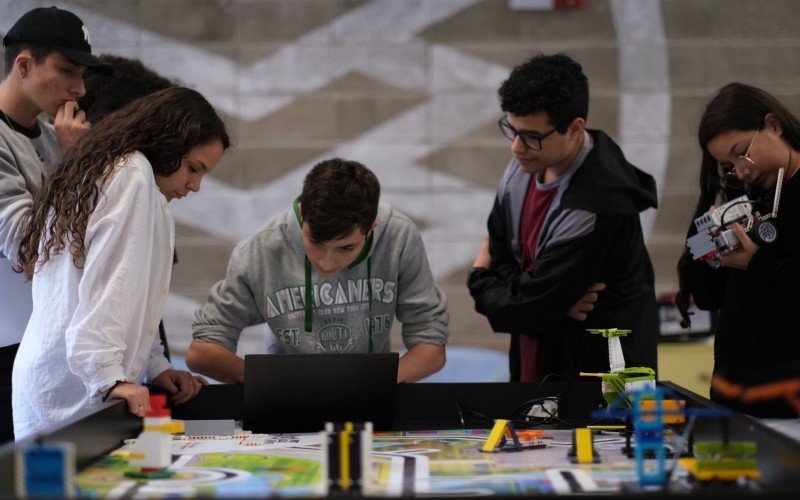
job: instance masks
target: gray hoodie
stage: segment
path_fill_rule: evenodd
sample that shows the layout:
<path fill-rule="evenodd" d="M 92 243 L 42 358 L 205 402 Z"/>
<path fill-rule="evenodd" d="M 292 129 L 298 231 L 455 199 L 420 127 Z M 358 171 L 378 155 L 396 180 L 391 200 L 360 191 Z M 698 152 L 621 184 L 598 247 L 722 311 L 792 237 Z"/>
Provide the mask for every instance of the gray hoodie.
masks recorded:
<path fill-rule="evenodd" d="M 330 278 L 324 278 L 311 271 L 313 293 L 311 333 L 305 330 L 305 255 L 299 222 L 293 210 L 271 219 L 258 233 L 237 245 L 230 258 L 226 277 L 211 289 L 207 302 L 196 314 L 193 326 L 195 341 L 219 343 L 235 353 L 241 331 L 246 327 L 266 322 L 287 353 L 315 353 L 370 352 L 369 318 L 372 318 L 372 352 L 388 352 L 391 348 L 389 335 L 395 315 L 402 324 L 402 336 L 407 349 L 419 344 L 445 345 L 448 340 L 448 319 L 445 296 L 434 282 L 420 234 L 412 220 L 381 201 L 368 258 Z M 371 281 L 372 297 L 368 294 Z"/>
<path fill-rule="evenodd" d="M 33 197 L 41 187 L 43 177 L 47 174 L 56 160 L 61 156 L 53 126 L 41 118 L 37 119 L 39 132 L 35 137 L 25 136 L 30 130 L 17 126 L 13 129 L 8 117 L 2 116 L 0 120 L 0 258 L 6 257 L 16 264 L 22 222 L 30 215 Z"/>

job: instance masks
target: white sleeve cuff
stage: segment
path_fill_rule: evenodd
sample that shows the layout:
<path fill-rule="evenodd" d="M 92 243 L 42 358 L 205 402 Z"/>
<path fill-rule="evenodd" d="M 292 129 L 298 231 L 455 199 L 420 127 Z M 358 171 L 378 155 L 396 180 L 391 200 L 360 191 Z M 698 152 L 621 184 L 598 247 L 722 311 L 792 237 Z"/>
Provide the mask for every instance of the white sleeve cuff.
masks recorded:
<path fill-rule="evenodd" d="M 147 379 L 151 384 L 153 380 L 165 371 L 173 368 L 169 361 L 162 355 L 150 358 L 148 363 L 147 370 Z"/>

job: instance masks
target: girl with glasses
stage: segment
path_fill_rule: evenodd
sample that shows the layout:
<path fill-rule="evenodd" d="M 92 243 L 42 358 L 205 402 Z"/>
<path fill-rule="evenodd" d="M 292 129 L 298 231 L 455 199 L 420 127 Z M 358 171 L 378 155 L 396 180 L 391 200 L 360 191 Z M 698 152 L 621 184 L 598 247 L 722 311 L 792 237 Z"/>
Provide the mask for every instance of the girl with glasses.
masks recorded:
<path fill-rule="evenodd" d="M 680 291 L 677 305 L 685 313 L 692 297 L 700 309 L 720 310 L 714 347 L 715 361 L 711 398 L 736 410 L 759 417 L 797 417 L 797 411 L 782 400 L 754 402 L 739 398 L 742 388 L 790 378 L 800 378 L 800 337 L 797 333 L 796 311 L 800 309 L 800 199 L 800 176 L 795 175 L 800 168 L 800 120 L 774 97 L 761 89 L 738 83 L 732 83 L 722 88 L 707 105 L 699 126 L 698 137 L 702 152 L 700 172 L 700 196 L 693 219 L 744 193 L 752 199 L 772 201 L 775 189 L 781 189 L 779 210 L 775 222 L 778 238 L 772 245 L 760 247 L 736 224 L 733 230 L 742 247 L 721 257 L 721 268 L 714 269 L 685 251 L 678 264 Z M 696 234 L 693 223 L 687 236 Z"/>

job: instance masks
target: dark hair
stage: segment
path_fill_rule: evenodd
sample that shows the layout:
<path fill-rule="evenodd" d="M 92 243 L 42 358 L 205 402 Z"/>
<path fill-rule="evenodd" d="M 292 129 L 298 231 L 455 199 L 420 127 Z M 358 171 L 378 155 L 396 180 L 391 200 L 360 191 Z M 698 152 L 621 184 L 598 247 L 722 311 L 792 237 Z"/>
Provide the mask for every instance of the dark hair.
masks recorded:
<path fill-rule="evenodd" d="M 139 97 L 177 85 L 152 71 L 137 60 L 107 54 L 103 54 L 98 57 L 114 67 L 114 73 L 110 76 L 104 76 L 94 72 L 87 72 L 84 76 L 86 92 L 78 101 L 80 107 L 86 114 L 87 120 L 93 124 L 110 113 L 125 106 Z"/>
<path fill-rule="evenodd" d="M 767 114 L 772 114 L 781 125 L 785 139 L 793 149 L 800 150 L 800 122 L 788 109 L 773 96 L 761 89 L 741 83 L 731 83 L 721 88 L 708 104 L 700 122 L 698 130 L 698 140 L 703 154 L 700 172 L 700 183 L 701 193 L 697 208 L 698 216 L 706 211 L 721 196 L 723 201 L 727 201 L 728 193 L 723 189 L 716 161 L 707 148 L 708 143 L 722 133 L 733 131 L 754 131 L 764 126 L 764 120 Z"/>
<path fill-rule="evenodd" d="M 301 206 L 301 216 L 304 224 L 308 224 L 311 238 L 318 242 L 325 242 L 347 236 L 357 227 L 366 235 L 376 219 L 380 194 L 380 185 L 377 176 L 361 163 L 335 158 L 320 162 L 306 175 L 300 200 Z"/>
<path fill-rule="evenodd" d="M 546 112 L 550 121 L 559 133 L 565 133 L 570 123 L 577 117 L 587 119 L 589 97 L 588 80 L 580 65 L 565 54 L 547 55 L 539 54 L 515 68 L 507 80 L 503 82 L 498 91 L 502 110 L 517 116 L 525 116 L 542 112 Z"/>
<path fill-rule="evenodd" d="M 230 140 L 224 124 L 207 100 L 196 91 L 181 87 L 173 87 L 143 97 L 110 115 L 84 134 L 59 162 L 35 198 L 31 218 L 22 238 L 19 251 L 20 268 L 30 278 L 33 274 L 36 266 L 43 264 L 68 246 L 76 266 L 81 267 L 85 256 L 84 239 L 89 218 L 100 197 L 112 166 L 122 157 L 135 151 L 141 152 L 151 164 L 155 174 L 168 177 L 179 168 L 184 157 L 195 147 L 220 140 L 225 150 L 230 146 Z"/>
<path fill-rule="evenodd" d="M 52 53 L 58 51 L 52 46 L 45 44 L 30 42 L 18 42 L 5 47 L 4 58 L 4 73 L 3 79 L 8 76 L 13 68 L 14 61 L 23 50 L 29 50 L 33 61 L 38 64 L 45 58 Z"/>
<path fill-rule="evenodd" d="M 779 101 L 772 95 L 761 89 L 741 83 L 730 83 L 720 89 L 707 105 L 698 127 L 698 141 L 702 151 L 702 159 L 699 178 L 700 192 L 693 219 L 702 215 L 713 205 L 719 202 L 723 203 L 744 193 L 740 190 L 733 190 L 726 187 L 719 173 L 717 162 L 708 150 L 708 143 L 721 134 L 733 131 L 754 131 L 763 127 L 765 116 L 771 113 L 781 125 L 783 137 L 794 150 L 800 151 L 800 121 Z M 690 292 L 687 288 L 685 270 L 693 259 L 686 248 L 678 263 L 679 291 L 677 304 L 682 313 L 688 308 L 690 300 L 689 296 Z M 693 224 L 687 232 L 687 238 L 696 233 Z M 688 326 L 688 321 L 683 322 Z"/>

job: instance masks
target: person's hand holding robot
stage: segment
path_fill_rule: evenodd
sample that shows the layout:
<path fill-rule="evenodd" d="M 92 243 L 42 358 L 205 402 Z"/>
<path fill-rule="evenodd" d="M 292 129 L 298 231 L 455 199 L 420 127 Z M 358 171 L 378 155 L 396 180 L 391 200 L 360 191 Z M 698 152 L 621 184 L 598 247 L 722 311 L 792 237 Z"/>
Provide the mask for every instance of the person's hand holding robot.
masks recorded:
<path fill-rule="evenodd" d="M 687 245 L 694 259 L 702 259 L 714 268 L 722 266 L 743 270 L 747 268 L 752 257 L 761 246 L 774 242 L 777 237 L 777 228 L 771 219 L 777 216 L 780 189 L 776 189 L 772 212 L 762 215 L 753 209 L 754 202 L 745 195 L 734 199 L 719 207 L 714 207 L 708 212 L 694 221 L 698 233 L 687 239 Z"/>
<path fill-rule="evenodd" d="M 738 248 L 719 257 L 721 266 L 744 270 L 748 267 L 753 256 L 760 248 L 748 235 L 739 223 L 734 223 L 731 230 L 740 244 Z M 770 221 L 762 221 L 758 228 L 763 232 L 768 231 L 772 236 L 777 236 L 775 229 L 767 230 L 767 227 L 772 226 L 774 229 L 774 224 Z M 768 223 L 768 226 L 763 226 Z"/>

